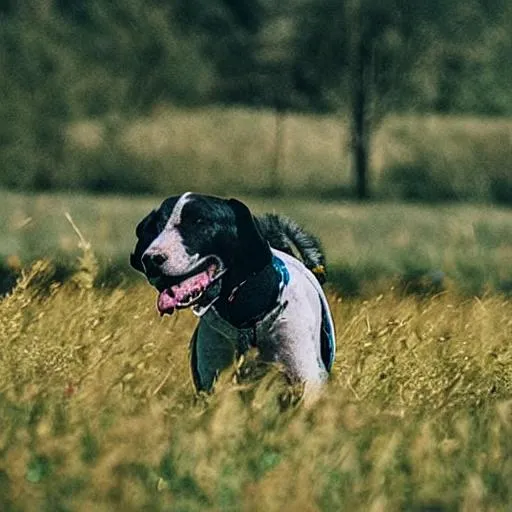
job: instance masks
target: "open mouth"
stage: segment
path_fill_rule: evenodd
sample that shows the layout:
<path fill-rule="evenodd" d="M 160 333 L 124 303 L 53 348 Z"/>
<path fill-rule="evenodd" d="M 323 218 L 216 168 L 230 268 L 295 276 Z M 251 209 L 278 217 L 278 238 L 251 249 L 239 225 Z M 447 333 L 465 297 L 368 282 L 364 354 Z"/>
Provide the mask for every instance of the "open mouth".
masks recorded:
<path fill-rule="evenodd" d="M 160 314 L 172 314 L 175 309 L 182 309 L 190 307 L 198 303 L 207 291 L 225 272 L 222 262 L 216 256 L 209 256 L 204 258 L 192 269 L 186 273 L 179 276 L 165 276 L 159 283 L 157 287 L 160 291 L 157 302 L 157 307 Z"/>

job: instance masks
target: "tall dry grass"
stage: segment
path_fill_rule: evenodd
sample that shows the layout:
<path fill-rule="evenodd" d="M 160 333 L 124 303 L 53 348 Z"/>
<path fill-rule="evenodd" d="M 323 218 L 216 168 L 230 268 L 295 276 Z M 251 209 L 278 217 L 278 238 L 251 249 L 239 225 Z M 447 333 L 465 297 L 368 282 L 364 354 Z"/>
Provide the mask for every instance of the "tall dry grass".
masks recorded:
<path fill-rule="evenodd" d="M 187 344 L 196 320 L 188 311 L 161 319 L 155 312 L 153 290 L 143 285 L 107 290 L 89 286 L 96 268 L 94 254 L 86 251 L 73 278 L 65 286 L 53 283 L 51 265 L 39 262 L 27 270 L 13 293 L 0 302 L 0 418 L 0 509 L 7 510 L 367 510 L 377 511 L 414 510 L 507 510 L 511 508 L 512 390 L 512 304 L 498 296 L 467 300 L 448 293 L 421 300 L 389 293 L 366 300 L 329 296 L 336 324 L 338 340 L 337 360 L 321 400 L 309 408 L 282 405 L 283 384 L 273 370 L 257 382 L 251 379 L 251 360 L 222 376 L 215 396 L 195 398 L 188 373 Z"/>

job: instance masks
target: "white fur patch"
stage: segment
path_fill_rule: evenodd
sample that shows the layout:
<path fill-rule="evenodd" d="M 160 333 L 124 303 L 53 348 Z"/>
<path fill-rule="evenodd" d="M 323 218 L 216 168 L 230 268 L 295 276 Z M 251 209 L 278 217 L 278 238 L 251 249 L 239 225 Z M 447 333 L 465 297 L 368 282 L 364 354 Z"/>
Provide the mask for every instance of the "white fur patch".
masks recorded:
<path fill-rule="evenodd" d="M 161 268 L 163 272 L 168 275 L 178 275 L 184 273 L 198 261 L 199 255 L 197 254 L 190 256 L 187 252 L 182 238 L 177 227 L 181 222 L 181 216 L 183 208 L 190 199 L 191 192 L 187 192 L 180 197 L 173 209 L 165 227 L 159 235 L 149 246 L 145 252 L 146 255 L 162 254 L 166 255 L 167 259 Z"/>
<path fill-rule="evenodd" d="M 179 198 L 176 204 L 173 209 L 166 225 L 166 229 L 179 225 L 181 221 L 181 216 L 183 208 L 188 201 L 191 194 L 191 192 L 186 192 Z"/>

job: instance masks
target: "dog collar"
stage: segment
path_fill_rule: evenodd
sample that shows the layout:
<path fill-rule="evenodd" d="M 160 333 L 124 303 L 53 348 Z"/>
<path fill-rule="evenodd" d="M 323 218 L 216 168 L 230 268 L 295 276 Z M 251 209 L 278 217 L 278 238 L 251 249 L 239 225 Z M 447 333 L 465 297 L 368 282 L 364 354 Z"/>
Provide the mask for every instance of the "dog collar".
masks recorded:
<path fill-rule="evenodd" d="M 279 275 L 279 295 L 281 295 L 283 288 L 289 283 L 290 277 L 289 272 L 284 262 L 280 258 L 275 255 L 272 255 L 272 260 L 270 264 Z M 228 297 L 228 302 L 233 302 L 238 292 L 247 282 L 250 278 L 256 276 L 260 273 L 266 270 L 269 267 L 267 266 L 256 274 L 246 279 L 234 287 Z"/>
<path fill-rule="evenodd" d="M 220 315 L 214 306 L 218 296 L 206 306 L 200 309 L 194 306 L 193 311 L 196 316 L 201 317 L 216 331 L 220 333 L 224 336 L 236 341 L 236 347 L 239 353 L 243 353 L 252 346 L 257 346 L 258 334 L 263 330 L 268 329 L 268 325 L 272 323 L 286 306 L 282 301 L 283 290 L 288 284 L 290 280 L 290 274 L 283 260 L 274 254 L 270 263 L 279 276 L 279 285 L 276 305 L 269 311 L 254 320 L 254 324 L 247 327 L 236 327 Z M 249 278 L 233 288 L 228 300 L 230 303 L 234 300 L 239 289 L 241 289 L 250 278 Z M 257 275 L 268 268 L 268 266 L 256 274 Z"/>
<path fill-rule="evenodd" d="M 273 254 L 272 260 L 272 264 L 274 268 L 280 276 L 280 292 L 289 283 L 290 279 L 290 275 L 288 270 L 283 260 L 277 256 Z"/>

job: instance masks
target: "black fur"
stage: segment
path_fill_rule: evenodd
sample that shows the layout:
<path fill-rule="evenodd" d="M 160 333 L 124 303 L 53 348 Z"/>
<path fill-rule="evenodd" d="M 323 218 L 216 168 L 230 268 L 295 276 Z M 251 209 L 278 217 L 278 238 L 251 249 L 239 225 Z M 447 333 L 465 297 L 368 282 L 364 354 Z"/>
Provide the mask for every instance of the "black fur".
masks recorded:
<path fill-rule="evenodd" d="M 246 205 L 237 200 L 194 194 L 167 198 L 159 208 L 149 213 L 136 227 L 137 242 L 129 260 L 133 267 L 144 274 L 159 291 L 157 306 L 161 314 L 172 314 L 175 309 L 190 307 L 201 317 L 191 342 L 191 362 L 196 390 L 213 390 L 216 373 L 232 364 L 232 357 L 242 354 L 252 345 L 260 349 L 260 357 L 267 362 L 278 361 L 285 365 L 289 379 L 317 384 L 324 382 L 331 367 L 335 348 L 334 329 L 325 296 L 306 270 L 272 248 L 302 260 L 322 284 L 325 278 L 325 259 L 318 240 L 289 218 L 274 214 L 255 217 Z M 313 311 L 307 305 L 311 300 L 318 300 L 320 318 L 303 316 Z"/>
<path fill-rule="evenodd" d="M 272 258 L 270 246 L 294 256 L 299 256 L 310 270 L 325 266 L 325 260 L 318 240 L 289 218 L 273 214 L 267 214 L 257 218 L 253 216 L 248 207 L 238 200 L 193 194 L 183 206 L 180 223 L 177 227 L 188 255 L 198 254 L 202 257 L 213 253 L 223 261 L 228 270 L 222 278 L 222 284 L 216 307 L 220 314 L 235 326 L 249 325 L 264 313 L 270 310 L 278 294 L 279 277 L 271 264 Z M 130 263 L 137 270 L 144 273 L 160 291 L 168 287 L 173 278 L 166 275 L 158 276 L 158 269 L 149 269 L 142 264 L 143 254 L 165 227 L 180 197 L 174 196 L 165 200 L 158 209 L 151 212 L 136 227 L 137 244 L 130 258 Z M 314 272 L 318 279 L 323 282 L 323 273 Z"/>

